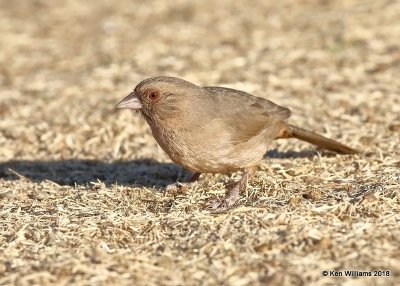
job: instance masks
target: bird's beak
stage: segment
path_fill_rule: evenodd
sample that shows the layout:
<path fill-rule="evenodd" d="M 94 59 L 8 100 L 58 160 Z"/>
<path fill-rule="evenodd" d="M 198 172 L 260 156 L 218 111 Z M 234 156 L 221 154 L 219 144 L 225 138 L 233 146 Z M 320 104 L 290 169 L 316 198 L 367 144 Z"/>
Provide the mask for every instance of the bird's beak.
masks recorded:
<path fill-rule="evenodd" d="M 126 96 L 121 102 L 120 101 L 116 107 L 120 109 L 130 109 L 137 110 L 142 109 L 142 105 L 138 98 L 134 92 L 133 92 Z"/>

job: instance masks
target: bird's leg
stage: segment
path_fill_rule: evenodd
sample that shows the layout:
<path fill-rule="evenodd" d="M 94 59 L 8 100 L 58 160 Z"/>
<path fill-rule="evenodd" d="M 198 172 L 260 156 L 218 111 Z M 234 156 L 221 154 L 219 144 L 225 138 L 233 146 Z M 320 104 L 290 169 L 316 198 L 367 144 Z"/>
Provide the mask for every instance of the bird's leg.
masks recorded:
<path fill-rule="evenodd" d="M 166 186 L 166 191 L 168 191 L 179 188 L 186 187 L 190 186 L 192 184 L 198 180 L 201 174 L 196 172 L 197 173 L 194 173 L 187 179 L 183 182 L 178 182 L 170 184 Z"/>
<path fill-rule="evenodd" d="M 236 183 L 232 186 L 228 187 L 228 191 L 225 196 L 222 200 L 217 200 L 211 203 L 210 208 L 215 212 L 223 212 L 231 208 L 236 202 L 239 198 L 240 194 L 241 191 L 245 190 L 247 185 L 248 179 L 253 173 L 255 171 L 252 169 L 248 169 L 250 170 L 246 170 L 239 182 Z"/>
<path fill-rule="evenodd" d="M 199 178 L 201 174 L 202 173 L 195 172 L 197 173 L 193 173 L 186 181 L 186 183 L 191 183 L 196 182 Z"/>

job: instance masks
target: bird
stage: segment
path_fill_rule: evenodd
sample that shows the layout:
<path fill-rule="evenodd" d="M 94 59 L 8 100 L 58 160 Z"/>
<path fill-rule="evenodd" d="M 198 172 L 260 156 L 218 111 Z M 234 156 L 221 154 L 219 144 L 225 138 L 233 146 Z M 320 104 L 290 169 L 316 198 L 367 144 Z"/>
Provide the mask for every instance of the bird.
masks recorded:
<path fill-rule="evenodd" d="M 212 173 L 229 174 L 239 171 L 244 171 L 241 179 L 230 188 L 224 197 L 213 202 L 210 206 L 215 211 L 228 209 L 234 206 L 242 190 L 246 188 L 248 180 L 256 168 L 260 164 L 272 141 L 277 139 L 296 138 L 310 143 L 324 149 L 343 154 L 355 154 L 361 151 L 313 132 L 288 123 L 291 114 L 290 110 L 262 97 L 258 97 L 242 91 L 224 87 L 212 86 L 200 86 L 176 77 L 158 76 L 143 80 L 124 98 L 117 104 L 117 108 L 135 110 L 142 114 L 149 126 L 155 139 L 172 161 L 194 174 L 186 183 L 190 183 L 196 181 L 202 173 Z M 182 185 L 177 183 L 172 186 Z"/>

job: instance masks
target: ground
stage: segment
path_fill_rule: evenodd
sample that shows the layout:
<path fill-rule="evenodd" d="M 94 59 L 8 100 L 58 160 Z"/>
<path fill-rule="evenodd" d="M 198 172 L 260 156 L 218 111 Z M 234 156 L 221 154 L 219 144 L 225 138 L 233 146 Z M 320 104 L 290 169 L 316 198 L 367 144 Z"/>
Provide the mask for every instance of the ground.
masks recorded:
<path fill-rule="evenodd" d="M 0 0 L 0 285 L 367 285 L 400 285 L 400 197 L 399 193 L 400 177 L 400 1 L 227 1 L 106 1 L 14 1 Z M 240 89 L 271 100 L 292 110 L 291 123 L 310 129 L 362 150 L 363 154 L 346 156 L 323 152 L 308 144 L 295 140 L 281 140 L 274 143 L 234 209 L 224 214 L 211 214 L 206 205 L 209 200 L 224 194 L 227 181 L 239 179 L 240 173 L 230 176 L 205 174 L 195 186 L 172 192 L 164 192 L 162 188 L 188 174 L 173 164 L 155 142 L 147 125 L 140 115 L 114 109 L 116 104 L 140 81 L 154 75 L 178 76 L 200 85 L 220 85 Z M 345 270 L 355 270 L 384 276 L 345 276 Z"/>

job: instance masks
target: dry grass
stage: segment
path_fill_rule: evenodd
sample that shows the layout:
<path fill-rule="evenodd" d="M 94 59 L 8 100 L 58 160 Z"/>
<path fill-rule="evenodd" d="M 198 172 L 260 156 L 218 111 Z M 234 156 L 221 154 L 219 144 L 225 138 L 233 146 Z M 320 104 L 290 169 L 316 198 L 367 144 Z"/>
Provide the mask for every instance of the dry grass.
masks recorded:
<path fill-rule="evenodd" d="M 152 6 L 146 1 L 1 1 L 0 7 L 0 284 L 35 285 L 308 285 L 400 285 L 400 217 L 399 213 L 400 157 L 400 1 L 254 1 L 251 5 L 244 1 L 152 1 Z M 274 143 L 237 207 L 227 214 L 213 215 L 203 206 L 210 198 L 222 195 L 227 177 L 207 175 L 200 183 L 182 192 L 164 193 L 162 187 L 185 175 L 180 168 L 172 164 L 156 144 L 143 120 L 129 112 L 117 112 L 113 107 L 139 81 L 149 76 L 162 74 L 179 76 L 199 84 L 233 86 L 270 99 L 293 110 L 296 125 L 310 128 L 364 150 L 364 155 L 340 156 L 319 153 L 312 146 L 296 141 L 281 141 Z M 390 277 L 323 277 L 322 270 L 390 270 Z"/>

